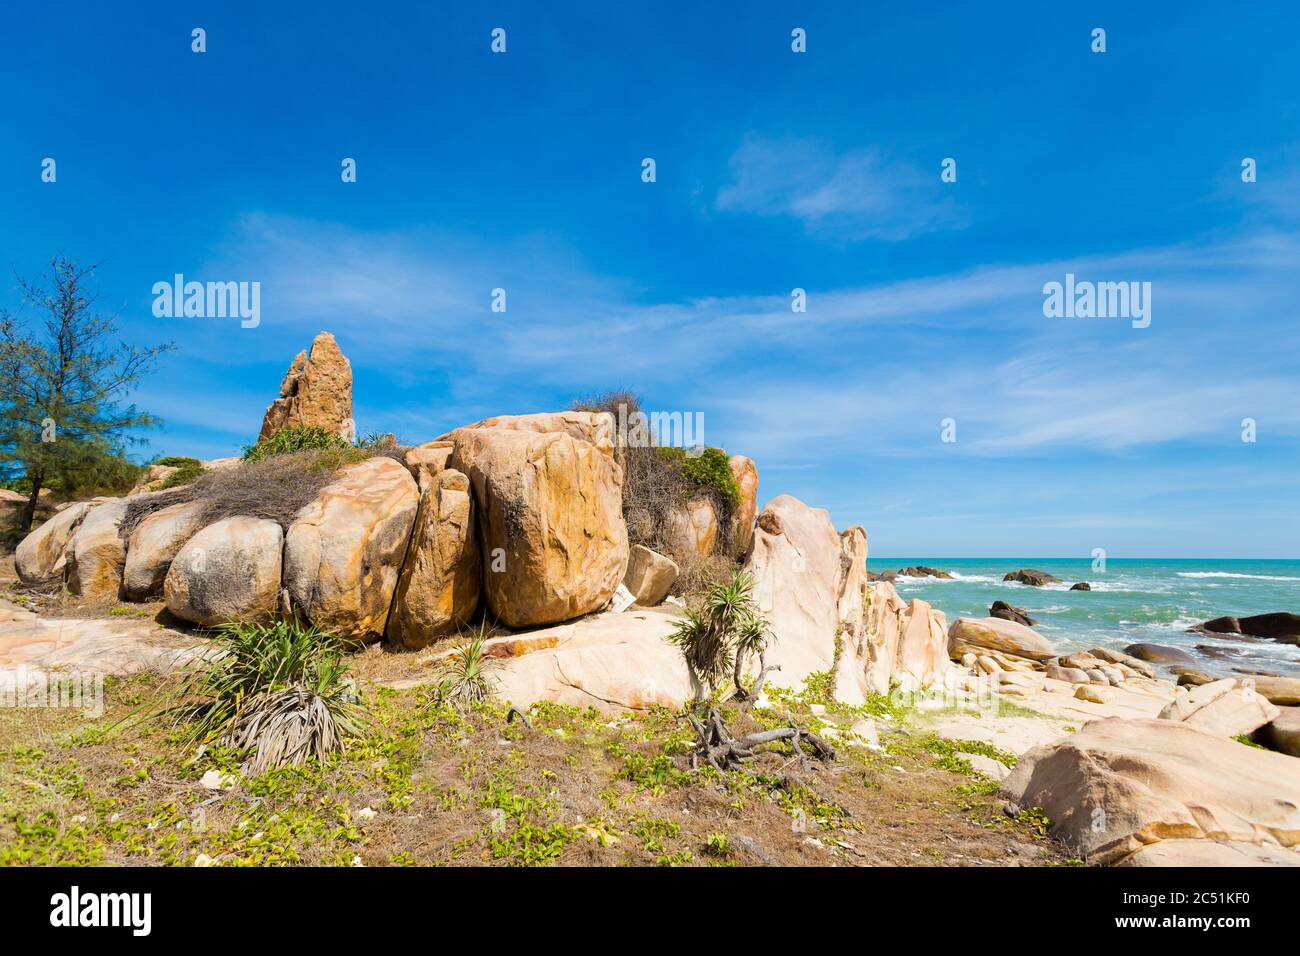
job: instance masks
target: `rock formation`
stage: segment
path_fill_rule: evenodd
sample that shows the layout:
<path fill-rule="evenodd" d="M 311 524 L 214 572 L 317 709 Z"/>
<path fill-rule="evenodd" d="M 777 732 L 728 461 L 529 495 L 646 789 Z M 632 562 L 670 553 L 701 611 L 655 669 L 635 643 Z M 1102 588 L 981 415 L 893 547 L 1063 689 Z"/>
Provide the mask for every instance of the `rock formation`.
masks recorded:
<path fill-rule="evenodd" d="M 441 470 L 423 492 L 387 624 L 386 635 L 390 642 L 413 648 L 422 647 L 468 623 L 478 608 L 482 584 L 482 564 L 469 481 L 459 470 Z"/>
<path fill-rule="evenodd" d="M 352 405 L 352 374 L 350 364 L 329 332 L 320 332 L 313 341 L 310 352 L 300 352 L 292 362 L 281 384 L 279 396 L 267 409 L 258 439 L 263 441 L 287 426 L 318 427 L 351 440 L 354 436 Z"/>
<path fill-rule="evenodd" d="M 1092 864 L 1117 864 L 1164 841 L 1179 841 L 1166 850 L 1208 849 L 1211 841 L 1231 841 L 1247 845 L 1291 847 L 1300 843 L 1300 759 L 1249 747 L 1178 721 L 1109 718 L 1093 721 L 1063 741 L 1034 749 L 1024 755 L 1003 784 L 1003 792 L 1019 807 L 1041 807 L 1052 822 L 1052 832 Z M 1187 862 L 1188 854 L 1179 851 L 1163 862 Z"/>
<path fill-rule="evenodd" d="M 598 609 L 610 600 L 625 575 L 628 561 L 627 531 L 622 515 L 622 470 L 611 452 L 572 434 L 573 417 L 586 414 L 588 419 L 609 418 L 589 413 L 555 417 L 566 425 L 562 431 L 545 431 L 520 427 L 520 423 L 456 429 L 451 466 L 469 476 L 474 492 L 484 564 L 485 597 L 493 614 L 510 628 L 562 622 Z"/>
<path fill-rule="evenodd" d="M 298 514 L 285 535 L 283 581 L 294 609 L 313 625 L 349 638 L 372 640 L 383 636 L 419 502 L 415 482 L 404 465 L 381 455 L 348 467 Z"/>

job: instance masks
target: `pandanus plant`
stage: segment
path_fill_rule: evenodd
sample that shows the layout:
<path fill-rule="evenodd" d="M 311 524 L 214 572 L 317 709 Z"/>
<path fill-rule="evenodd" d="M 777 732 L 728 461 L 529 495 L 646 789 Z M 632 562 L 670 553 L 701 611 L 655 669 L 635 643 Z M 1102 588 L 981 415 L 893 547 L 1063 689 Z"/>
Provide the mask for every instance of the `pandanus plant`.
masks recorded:
<path fill-rule="evenodd" d="M 687 608 L 685 616 L 667 639 L 679 647 L 688 666 L 700 682 L 711 689 L 716 689 L 730 670 L 737 697 L 744 698 L 757 693 L 767 668 L 765 653 L 773 635 L 769 624 L 762 616 L 752 597 L 753 579 L 748 573 L 737 570 L 728 579 L 710 584 L 699 603 Z M 753 688 L 746 688 L 743 682 L 744 668 L 751 654 L 759 657 L 760 675 Z"/>

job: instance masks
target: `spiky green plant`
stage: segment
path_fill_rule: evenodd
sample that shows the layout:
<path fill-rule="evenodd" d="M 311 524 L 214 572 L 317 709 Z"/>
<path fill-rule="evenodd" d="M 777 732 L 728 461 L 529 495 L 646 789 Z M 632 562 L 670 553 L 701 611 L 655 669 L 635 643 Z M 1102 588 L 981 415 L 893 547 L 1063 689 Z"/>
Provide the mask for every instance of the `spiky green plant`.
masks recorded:
<path fill-rule="evenodd" d="M 727 579 L 713 583 L 705 591 L 701 599 L 687 608 L 684 616 L 667 639 L 680 648 L 688 666 L 701 682 L 711 689 L 716 688 L 731 670 L 738 695 L 745 696 L 746 690 L 742 682 L 742 671 L 749 653 L 758 653 L 761 661 L 772 636 L 770 626 L 763 618 L 752 597 L 753 579 L 748 573 L 737 570 Z"/>
<path fill-rule="evenodd" d="M 486 643 L 493 631 L 486 625 L 480 625 L 454 645 L 450 653 L 436 662 L 433 696 L 436 703 L 447 703 L 463 711 L 484 703 L 494 695 L 492 671 L 500 662 L 488 653 Z"/>
<path fill-rule="evenodd" d="M 348 645 L 335 635 L 291 621 L 279 621 L 269 624 L 232 623 L 215 628 L 212 648 L 188 671 L 183 690 L 188 702 L 171 711 L 183 729 L 183 737 L 191 743 L 215 742 L 237 749 L 246 759 L 245 769 L 252 773 L 302 763 L 309 757 L 323 758 L 342 749 L 344 737 L 360 735 L 365 713 L 354 703 L 355 692 L 342 657 Z"/>

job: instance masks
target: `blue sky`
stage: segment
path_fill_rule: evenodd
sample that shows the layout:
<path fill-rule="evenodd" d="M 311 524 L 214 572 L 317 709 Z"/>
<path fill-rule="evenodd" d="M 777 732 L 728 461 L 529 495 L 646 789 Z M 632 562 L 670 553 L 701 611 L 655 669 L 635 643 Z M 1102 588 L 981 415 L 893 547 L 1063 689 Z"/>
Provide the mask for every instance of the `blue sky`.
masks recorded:
<path fill-rule="evenodd" d="M 206 3 L 66 4 L 9 11 L 0 61 L 0 304 L 18 307 L 13 271 L 33 276 L 55 250 L 103 264 L 97 285 L 131 341 L 179 344 L 135 400 L 167 421 L 140 454 L 230 455 L 253 438 L 288 362 L 321 329 L 333 330 L 354 367 L 357 427 L 420 441 L 483 415 L 554 409 L 592 391 L 631 386 L 651 409 L 704 412 L 706 441 L 756 458 L 763 499 L 785 492 L 829 510 L 837 526 L 864 524 L 875 556 L 1143 556 L 1297 557 L 1299 441 L 1300 69 L 1290 4 L 1088 3 L 851 4 L 814 1 L 733 4 L 417 4 L 399 15 L 386 5 Z M 155 319 L 150 287 L 178 272 L 197 280 L 261 282 L 262 325 L 246 330 L 230 319 Z M 1070 272 L 1082 279 L 1152 283 L 1152 320 L 1044 318 L 1042 286 Z M 507 29 L 507 54 L 489 52 L 492 28 Z M 341 158 L 357 159 L 358 182 L 340 182 Z M 1241 182 L 1242 157 L 1258 160 L 1258 183 Z M 494 286 L 507 289 L 508 313 L 489 311 Z M 807 313 L 790 312 L 792 288 L 808 290 Z M 191 53 L 190 30 L 207 29 L 207 53 Z M 806 28 L 808 53 L 790 51 L 792 28 Z M 58 182 L 40 182 L 40 161 L 56 158 Z M 1106 28 L 1107 52 L 1090 52 L 1092 28 Z M 957 160 L 957 183 L 940 182 L 943 158 Z M 1244 417 L 1257 419 L 1258 441 L 1240 441 Z M 642 158 L 656 159 L 657 182 L 641 182 Z M 956 419 L 957 442 L 940 441 L 942 419 Z"/>

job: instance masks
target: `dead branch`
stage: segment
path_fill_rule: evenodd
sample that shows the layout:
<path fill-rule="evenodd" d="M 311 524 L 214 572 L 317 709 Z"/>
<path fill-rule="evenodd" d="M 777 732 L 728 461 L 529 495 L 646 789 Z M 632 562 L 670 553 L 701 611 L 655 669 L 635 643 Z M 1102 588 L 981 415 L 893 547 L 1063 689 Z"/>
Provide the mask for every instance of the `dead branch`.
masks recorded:
<path fill-rule="evenodd" d="M 834 760 L 835 751 L 826 741 L 810 731 L 791 722 L 790 726 L 763 731 L 736 738 L 729 732 L 717 710 L 711 707 L 707 720 L 702 721 L 694 715 L 688 715 L 699 742 L 692 755 L 692 768 L 698 768 L 701 757 L 717 770 L 734 769 L 768 745 L 783 740 L 789 740 L 794 752 L 803 761 L 809 755 L 821 761 Z"/>

